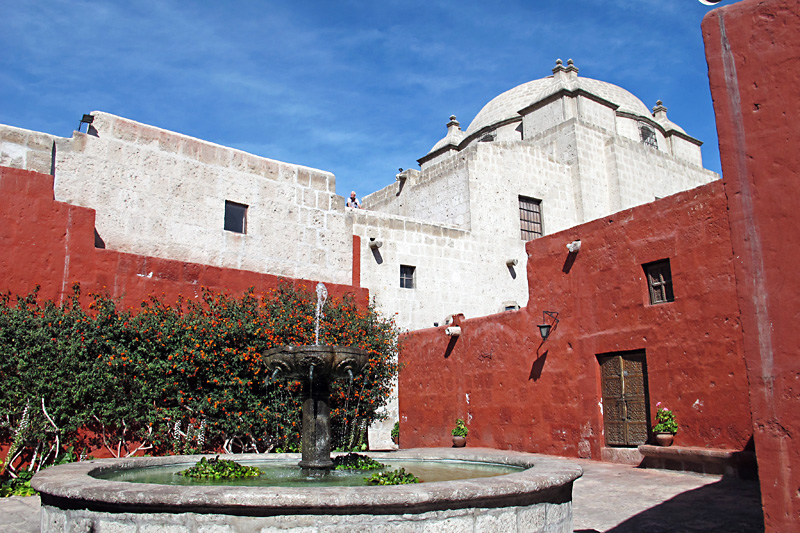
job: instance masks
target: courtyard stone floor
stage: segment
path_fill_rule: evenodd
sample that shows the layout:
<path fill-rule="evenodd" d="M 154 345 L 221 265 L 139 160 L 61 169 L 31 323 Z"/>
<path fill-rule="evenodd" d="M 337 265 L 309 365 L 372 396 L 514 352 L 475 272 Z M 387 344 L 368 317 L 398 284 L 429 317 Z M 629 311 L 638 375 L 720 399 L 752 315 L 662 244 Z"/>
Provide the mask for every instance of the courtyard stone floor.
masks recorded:
<path fill-rule="evenodd" d="M 574 531 L 582 533 L 610 532 L 614 533 L 639 532 L 706 532 L 747 533 L 764 531 L 759 488 L 757 481 L 724 478 L 717 476 L 649 469 L 641 469 L 631 466 L 583 460 L 574 460 L 584 468 L 584 475 L 575 482 L 573 493 Z M 0 499 L 0 532 L 27 533 L 39 532 L 39 497 L 12 497 Z"/>

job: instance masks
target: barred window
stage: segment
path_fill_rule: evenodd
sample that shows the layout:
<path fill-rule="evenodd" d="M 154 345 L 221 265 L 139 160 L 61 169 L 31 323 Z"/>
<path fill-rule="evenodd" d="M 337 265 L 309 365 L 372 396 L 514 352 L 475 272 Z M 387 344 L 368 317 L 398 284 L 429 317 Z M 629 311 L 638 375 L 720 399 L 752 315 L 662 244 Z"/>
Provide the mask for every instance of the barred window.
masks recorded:
<path fill-rule="evenodd" d="M 650 299 L 651 304 L 665 303 L 674 301 L 673 287 L 672 284 L 670 264 L 668 259 L 659 261 L 643 265 L 643 268 L 647 277 Z"/>
<path fill-rule="evenodd" d="M 519 196 L 521 238 L 526 241 L 543 236 L 542 225 L 541 200 L 536 199 L 523 196 Z"/>
<path fill-rule="evenodd" d="M 226 200 L 225 203 L 224 230 L 244 234 L 246 233 L 246 223 L 248 206 L 230 201 Z"/>
<path fill-rule="evenodd" d="M 653 148 L 658 149 L 657 139 L 655 131 L 651 126 L 643 122 L 639 122 L 640 139 L 642 143 Z"/>
<path fill-rule="evenodd" d="M 413 289 L 415 286 L 415 267 L 407 265 L 400 265 L 400 287 L 402 288 Z"/>

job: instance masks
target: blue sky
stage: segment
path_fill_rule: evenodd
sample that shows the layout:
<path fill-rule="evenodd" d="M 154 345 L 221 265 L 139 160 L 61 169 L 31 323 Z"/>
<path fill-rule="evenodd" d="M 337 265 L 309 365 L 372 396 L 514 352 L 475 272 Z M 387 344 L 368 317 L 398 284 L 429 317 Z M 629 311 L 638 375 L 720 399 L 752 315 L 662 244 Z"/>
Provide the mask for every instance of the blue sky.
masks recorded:
<path fill-rule="evenodd" d="M 337 194 L 346 195 L 354 188 L 361 196 L 392 183 L 398 168 L 418 168 L 417 162 L 445 133 L 449 115 L 456 114 L 464 130 L 482 107 L 495 96 L 519 84 L 549 75 L 556 59 L 574 59 L 581 75 L 620 85 L 652 107 L 661 98 L 672 121 L 703 142 L 704 166 L 719 173 L 718 147 L 700 24 L 709 9 L 697 0 L 640 0 L 414 1 L 199 1 L 147 0 L 104 2 L 73 0 L 0 1 L 0 123 L 69 137 L 84 113 L 99 110 L 271 158 L 330 171 L 337 175 Z"/>

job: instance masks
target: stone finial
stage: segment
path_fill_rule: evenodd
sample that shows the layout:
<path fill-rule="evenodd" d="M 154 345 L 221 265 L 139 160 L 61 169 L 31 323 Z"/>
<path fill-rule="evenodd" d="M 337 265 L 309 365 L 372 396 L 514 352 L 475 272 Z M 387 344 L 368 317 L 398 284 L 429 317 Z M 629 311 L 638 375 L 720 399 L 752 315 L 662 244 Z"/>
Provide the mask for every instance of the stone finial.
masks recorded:
<path fill-rule="evenodd" d="M 456 128 L 460 131 L 460 124 L 455 115 L 451 115 L 450 118 L 449 123 L 448 121 L 447 126 L 448 130 L 451 130 L 452 128 Z"/>
<path fill-rule="evenodd" d="M 666 117 L 667 108 L 663 106 L 663 102 L 661 100 L 657 100 L 656 105 L 653 109 L 653 115 L 656 116 L 661 116 Z"/>
<path fill-rule="evenodd" d="M 574 62 L 572 59 L 568 59 L 567 64 L 568 65 L 565 70 L 567 72 L 574 72 L 576 76 L 579 70 L 574 64 Z"/>
<path fill-rule="evenodd" d="M 556 61 L 556 65 L 552 70 L 553 74 L 566 70 L 561 59 L 557 59 Z"/>

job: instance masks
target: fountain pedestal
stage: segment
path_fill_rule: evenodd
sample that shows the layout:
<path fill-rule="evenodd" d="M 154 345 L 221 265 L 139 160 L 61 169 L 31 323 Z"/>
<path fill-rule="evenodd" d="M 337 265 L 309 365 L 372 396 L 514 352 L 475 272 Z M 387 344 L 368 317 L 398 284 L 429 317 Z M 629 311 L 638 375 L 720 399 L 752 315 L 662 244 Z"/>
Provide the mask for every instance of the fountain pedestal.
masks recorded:
<path fill-rule="evenodd" d="M 333 465 L 330 455 L 330 442 L 331 436 L 329 399 L 330 401 L 330 387 L 327 382 L 317 383 L 306 381 L 303 388 L 302 420 L 302 460 L 298 463 L 302 469 L 330 469 Z"/>
<path fill-rule="evenodd" d="M 310 473 L 331 469 L 333 463 L 330 457 L 330 383 L 337 379 L 351 379 L 362 370 L 368 360 L 367 352 L 358 348 L 343 346 L 317 345 L 295 346 L 287 345 L 268 350 L 263 354 L 268 373 L 274 378 L 297 380 L 303 383 L 302 459 L 298 465 Z"/>

